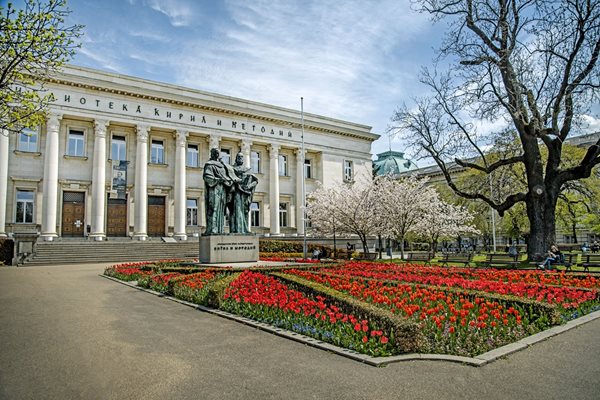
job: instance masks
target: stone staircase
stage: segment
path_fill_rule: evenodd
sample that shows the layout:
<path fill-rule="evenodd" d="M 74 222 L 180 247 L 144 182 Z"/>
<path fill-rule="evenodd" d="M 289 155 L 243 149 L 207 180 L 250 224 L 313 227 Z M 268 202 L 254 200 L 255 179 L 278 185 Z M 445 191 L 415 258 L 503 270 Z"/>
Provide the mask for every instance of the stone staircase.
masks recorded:
<path fill-rule="evenodd" d="M 197 239 L 173 243 L 164 242 L 159 238 L 153 238 L 147 241 L 137 241 L 129 239 L 119 239 L 99 242 L 82 239 L 61 239 L 51 242 L 38 241 L 35 247 L 34 254 L 24 262 L 25 266 L 61 264 L 118 262 L 159 260 L 164 259 L 189 259 L 198 258 L 199 244 Z"/>

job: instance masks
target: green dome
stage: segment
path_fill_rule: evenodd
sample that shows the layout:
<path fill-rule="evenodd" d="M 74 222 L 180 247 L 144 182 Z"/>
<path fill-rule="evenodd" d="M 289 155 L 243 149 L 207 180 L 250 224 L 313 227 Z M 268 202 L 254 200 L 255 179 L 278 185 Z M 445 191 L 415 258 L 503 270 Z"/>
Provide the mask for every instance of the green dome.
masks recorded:
<path fill-rule="evenodd" d="M 378 159 L 373 162 L 373 167 L 376 174 L 381 175 L 391 174 L 395 177 L 399 177 L 402 173 L 419 168 L 416 164 L 410 160 L 404 159 L 404 153 L 392 151 L 387 151 L 382 153 L 377 154 Z"/>

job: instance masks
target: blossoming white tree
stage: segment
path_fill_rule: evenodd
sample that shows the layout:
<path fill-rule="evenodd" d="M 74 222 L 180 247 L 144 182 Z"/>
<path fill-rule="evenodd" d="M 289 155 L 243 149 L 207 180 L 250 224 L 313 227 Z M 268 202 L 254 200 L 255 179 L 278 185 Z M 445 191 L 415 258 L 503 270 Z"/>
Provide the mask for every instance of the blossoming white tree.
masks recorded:
<path fill-rule="evenodd" d="M 367 239 L 371 236 L 382 234 L 385 226 L 382 220 L 382 195 L 378 186 L 379 178 L 372 179 L 365 176 L 357 176 L 354 183 L 342 183 L 326 187 L 322 186 L 308 195 L 307 214 L 313 227 L 323 232 L 331 233 L 334 228 L 341 233 L 357 235 L 362 243 L 364 253 L 369 254 Z"/>
<path fill-rule="evenodd" d="M 385 226 L 383 236 L 394 239 L 400 244 L 401 257 L 404 258 L 404 241 L 408 233 L 414 230 L 415 226 L 429 213 L 430 204 L 438 199 L 437 193 L 432 186 L 427 186 L 427 179 L 420 179 L 412 177 L 396 180 L 389 176 L 384 176 L 379 180 L 378 184 L 381 195 L 381 201 L 382 211 L 384 212 L 383 219 Z"/>
<path fill-rule="evenodd" d="M 473 220 L 473 216 L 465 208 L 447 203 L 440 199 L 436 191 L 436 195 L 432 198 L 427 212 L 423 214 L 421 219 L 414 225 L 413 229 L 416 234 L 422 236 L 430 244 L 432 252 L 435 252 L 439 239 L 446 238 L 455 237 L 462 234 L 481 234 L 478 230 L 469 223 Z"/>

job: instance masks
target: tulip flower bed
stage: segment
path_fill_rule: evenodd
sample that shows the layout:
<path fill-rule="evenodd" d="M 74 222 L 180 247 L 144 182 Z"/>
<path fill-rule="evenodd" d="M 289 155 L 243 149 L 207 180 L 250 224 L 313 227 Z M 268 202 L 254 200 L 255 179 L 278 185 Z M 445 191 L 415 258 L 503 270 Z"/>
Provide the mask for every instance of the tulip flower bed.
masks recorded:
<path fill-rule="evenodd" d="M 390 332 L 385 329 L 381 330 L 374 322 L 363 319 L 359 320 L 356 316 L 343 312 L 339 307 L 326 301 L 325 297 L 317 295 L 313 297 L 294 289 L 270 276 L 252 271 L 244 271 L 239 278 L 230 284 L 224 294 L 223 310 L 313 337 L 343 347 L 356 350 L 360 352 L 376 356 L 380 356 L 393 354 L 394 350 L 393 345 L 390 341 Z"/>
<path fill-rule="evenodd" d="M 517 296 L 546 302 L 550 304 L 556 304 L 565 309 L 575 309 L 587 302 L 598 300 L 598 293 L 596 289 L 590 290 L 590 288 L 598 288 L 598 279 L 589 275 L 577 278 L 563 274 L 548 274 L 536 271 L 513 271 L 509 272 L 498 270 L 476 270 L 461 268 L 447 268 L 414 266 L 394 267 L 387 264 L 369 266 L 367 270 L 362 263 L 347 264 L 342 268 L 328 268 L 320 270 L 321 274 L 332 276 L 380 281 L 414 283 L 446 287 L 454 287 L 484 292 Z"/>
<path fill-rule="evenodd" d="M 169 282 L 174 278 L 182 276 L 182 274 L 178 272 L 171 272 L 167 273 L 142 276 L 138 281 L 138 285 L 142 287 L 148 288 L 156 291 L 164 293 L 168 291 L 169 286 Z"/>
<path fill-rule="evenodd" d="M 176 277 L 170 281 L 169 290 L 174 296 L 180 299 L 203 305 L 207 305 L 208 287 L 208 283 L 223 276 L 224 275 L 218 275 L 213 271 L 207 271 Z"/>
<path fill-rule="evenodd" d="M 152 270 L 143 267 L 149 264 L 146 262 L 139 262 L 135 263 L 128 263 L 116 265 L 109 267 L 105 269 L 104 274 L 124 281 L 135 281 L 139 280 L 142 276 L 148 276 L 154 274 Z"/>
<path fill-rule="evenodd" d="M 200 270 L 176 265 L 166 268 L 167 273 L 155 274 L 149 263 L 124 264 L 108 268 L 104 273 L 124 280 L 138 280 L 138 284 L 198 304 L 206 305 L 373 356 L 382 356 L 410 352 L 433 353 L 473 356 L 515 341 L 600 308 L 600 279 L 590 275 L 539 272 L 430 267 L 384 263 L 349 262 L 342 264 L 315 264 L 300 268 L 258 268 L 242 271 L 230 268 Z"/>

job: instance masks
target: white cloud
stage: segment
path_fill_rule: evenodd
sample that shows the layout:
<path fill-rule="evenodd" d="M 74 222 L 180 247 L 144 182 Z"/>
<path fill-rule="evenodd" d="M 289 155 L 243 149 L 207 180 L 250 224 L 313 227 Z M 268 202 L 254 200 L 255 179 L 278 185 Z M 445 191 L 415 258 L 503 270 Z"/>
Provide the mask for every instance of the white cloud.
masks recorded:
<path fill-rule="evenodd" d="M 581 115 L 580 118 L 582 125 L 583 131 L 590 133 L 593 132 L 600 132 L 600 119 L 594 116 L 590 115 Z"/>
<path fill-rule="evenodd" d="M 185 54 L 176 62 L 181 84 L 297 109 L 300 95 L 305 97 L 307 111 L 370 125 L 377 123 L 379 133 L 385 127 L 403 89 L 407 84 L 407 77 L 402 72 L 392 73 L 388 70 L 398 61 L 393 55 L 395 47 L 410 40 L 425 27 L 425 19 L 409 12 L 409 2 L 388 1 L 374 3 L 358 1 L 339 3 L 334 1 L 299 2 L 245 1 L 231 0 L 227 4 L 233 23 L 219 22 L 216 27 L 218 42 L 213 40 L 200 40 L 185 46 Z M 390 105 L 384 110 L 377 107 L 383 102 Z M 373 112 L 378 114 L 374 121 Z"/>
<path fill-rule="evenodd" d="M 188 26 L 194 19 L 194 13 L 192 7 L 184 1 L 180 0 L 149 0 L 148 4 L 152 9 L 161 13 L 167 16 L 172 26 L 179 27 Z"/>

